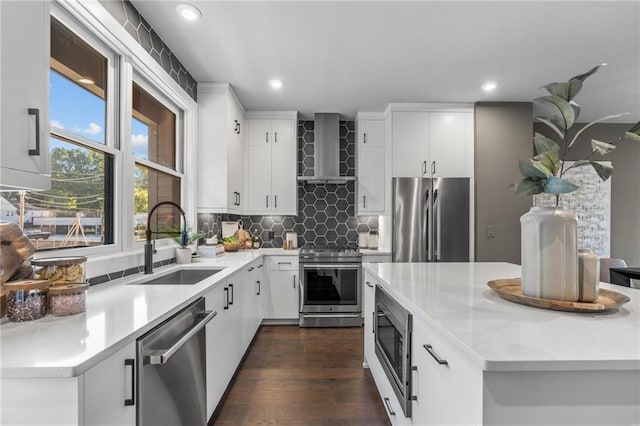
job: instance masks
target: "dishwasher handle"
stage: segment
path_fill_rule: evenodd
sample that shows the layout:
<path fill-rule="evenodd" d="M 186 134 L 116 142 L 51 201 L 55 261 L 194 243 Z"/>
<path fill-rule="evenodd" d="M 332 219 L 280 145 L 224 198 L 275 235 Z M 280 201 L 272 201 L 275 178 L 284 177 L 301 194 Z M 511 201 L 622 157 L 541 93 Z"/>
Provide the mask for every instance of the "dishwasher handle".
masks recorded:
<path fill-rule="evenodd" d="M 217 311 L 206 311 L 199 315 L 198 314 L 199 320 L 188 332 L 169 348 L 165 350 L 154 350 L 149 355 L 149 364 L 154 365 L 159 365 L 166 364 L 172 356 L 180 350 L 191 338 L 205 327 L 207 323 L 211 321 L 217 314 Z"/>

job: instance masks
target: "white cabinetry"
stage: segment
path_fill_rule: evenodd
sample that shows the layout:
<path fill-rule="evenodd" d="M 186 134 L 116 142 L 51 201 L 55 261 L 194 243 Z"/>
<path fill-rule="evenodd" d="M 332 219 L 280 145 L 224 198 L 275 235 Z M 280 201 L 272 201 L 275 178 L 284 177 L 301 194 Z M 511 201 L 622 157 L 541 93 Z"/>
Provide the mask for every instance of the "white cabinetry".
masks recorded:
<path fill-rule="evenodd" d="M 1 162 L 0 189 L 50 189 L 49 118 L 49 71 L 50 49 L 50 3 L 46 1 L 1 1 L 0 6 L 0 87 L 1 99 L 0 108 L 2 112 L 0 120 Z"/>
<path fill-rule="evenodd" d="M 392 111 L 393 177 L 473 177 L 473 112 L 458 108 L 450 110 L 445 109 L 434 111 Z"/>
<path fill-rule="evenodd" d="M 246 201 L 244 190 L 245 178 L 245 171 L 246 131 L 244 119 L 244 111 L 229 84 L 205 84 L 198 84 L 198 103 L 199 107 L 198 130 L 197 159 L 197 204 L 199 212 L 218 213 L 240 213 L 244 212 Z"/>
<path fill-rule="evenodd" d="M 136 422 L 136 405 L 138 401 L 135 386 L 135 375 L 136 343 L 132 342 L 84 373 L 84 408 L 85 426 L 93 425 L 134 426 Z"/>
<path fill-rule="evenodd" d="M 385 126 L 384 117 L 375 120 L 367 119 L 357 119 L 357 172 L 358 176 L 357 185 L 357 214 L 385 214 L 385 205 L 386 161 Z"/>
<path fill-rule="evenodd" d="M 269 312 L 267 317 L 270 319 L 283 320 L 297 320 L 299 316 L 299 282 L 298 259 L 294 256 L 275 256 L 269 258 Z"/>
<path fill-rule="evenodd" d="M 247 190 L 248 194 L 247 212 L 254 214 L 286 214 L 295 215 L 297 210 L 296 161 L 296 113 L 287 113 L 291 117 L 284 119 L 250 118 L 247 122 L 249 129 L 248 158 L 247 162 L 248 172 Z"/>

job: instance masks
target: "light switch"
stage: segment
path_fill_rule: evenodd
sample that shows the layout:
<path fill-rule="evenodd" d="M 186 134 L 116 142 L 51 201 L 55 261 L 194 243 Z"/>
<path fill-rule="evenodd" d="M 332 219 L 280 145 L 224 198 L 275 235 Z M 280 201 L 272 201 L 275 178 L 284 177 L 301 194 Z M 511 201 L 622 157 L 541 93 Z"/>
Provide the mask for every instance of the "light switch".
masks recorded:
<path fill-rule="evenodd" d="M 490 238 L 495 238 L 496 234 L 495 233 L 495 225 L 488 225 L 487 228 L 487 237 Z"/>

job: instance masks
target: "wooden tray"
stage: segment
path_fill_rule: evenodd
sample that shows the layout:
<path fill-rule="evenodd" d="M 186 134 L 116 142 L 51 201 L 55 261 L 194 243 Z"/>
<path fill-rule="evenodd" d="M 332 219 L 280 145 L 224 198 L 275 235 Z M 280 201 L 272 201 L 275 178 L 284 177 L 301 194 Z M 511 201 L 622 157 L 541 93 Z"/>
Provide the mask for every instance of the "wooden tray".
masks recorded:
<path fill-rule="evenodd" d="M 521 288 L 521 278 L 515 278 L 513 279 L 501 279 L 489 281 L 487 285 L 501 297 L 504 299 L 517 303 L 538 308 L 570 312 L 585 313 L 596 313 L 607 312 L 618 309 L 621 305 L 630 301 L 629 297 L 611 290 L 600 289 L 598 299 L 594 302 L 571 302 L 547 299 L 542 299 L 523 295 Z"/>

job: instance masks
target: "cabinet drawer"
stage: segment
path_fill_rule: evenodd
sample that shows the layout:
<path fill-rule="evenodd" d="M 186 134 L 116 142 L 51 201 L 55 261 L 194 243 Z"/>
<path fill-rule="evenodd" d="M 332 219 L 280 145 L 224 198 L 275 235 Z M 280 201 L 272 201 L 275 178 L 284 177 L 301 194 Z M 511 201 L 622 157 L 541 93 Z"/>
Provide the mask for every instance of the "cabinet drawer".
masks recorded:
<path fill-rule="evenodd" d="M 267 263 L 269 270 L 298 270 L 298 256 L 273 256 L 267 258 Z"/>

